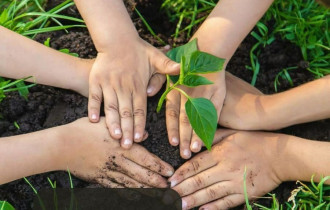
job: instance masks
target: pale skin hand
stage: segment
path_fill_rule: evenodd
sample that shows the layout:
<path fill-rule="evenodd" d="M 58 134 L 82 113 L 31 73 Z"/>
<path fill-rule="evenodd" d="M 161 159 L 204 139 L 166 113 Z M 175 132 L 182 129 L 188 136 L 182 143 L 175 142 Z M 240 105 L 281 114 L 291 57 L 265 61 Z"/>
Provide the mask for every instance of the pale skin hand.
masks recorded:
<path fill-rule="evenodd" d="M 325 77 L 305 84 L 281 93 L 270 95 L 264 95 L 258 90 L 246 82 L 226 72 L 226 80 L 227 94 L 223 108 L 219 120 L 219 124 L 225 127 L 242 130 L 274 130 L 301 123 L 330 118 L 330 98 L 328 97 L 330 94 L 330 76 Z"/>
<path fill-rule="evenodd" d="M 122 0 L 103 0 L 91 1 L 75 0 L 76 4 L 86 23 L 90 32 L 97 50 L 98 54 L 94 64 L 92 67 L 89 79 L 89 99 L 88 110 L 90 122 L 98 122 L 101 104 L 104 100 L 104 109 L 106 116 L 106 122 L 111 136 L 116 139 L 121 139 L 121 145 L 125 148 L 130 148 L 133 142 L 141 142 L 145 128 L 146 116 L 146 107 L 147 87 L 150 79 L 154 76 L 158 78 L 158 74 L 179 74 L 180 65 L 172 61 L 168 58 L 159 50 L 142 40 L 139 36 L 127 12 Z"/>
<path fill-rule="evenodd" d="M 257 132 L 250 132 L 227 130 L 218 130 L 216 134 L 215 144 L 212 148 L 211 152 L 207 151 L 200 153 L 180 167 L 170 179 L 171 185 L 182 197 L 182 203 L 183 209 L 189 209 L 200 205 L 202 209 L 228 209 L 244 203 L 244 172 L 246 166 L 246 181 L 247 191 L 249 199 L 255 199 L 265 194 L 278 186 L 281 182 L 294 180 L 309 181 L 311 176 L 315 174 L 315 180 L 319 182 L 321 175 L 330 175 L 330 170 L 328 166 L 330 157 L 329 151 L 330 147 L 330 142 L 324 142 L 310 141 L 287 135 Z M 317 150 L 317 154 L 313 153 Z"/>
<path fill-rule="evenodd" d="M 103 118 L 99 124 L 91 124 L 86 117 L 69 124 L 33 133 L 22 135 L 3 138 L 0 139 L 0 151 L 2 155 L 0 162 L 0 170 L 3 171 L 0 177 L 0 184 L 2 184 L 30 175 L 51 171 L 68 169 L 75 175 L 90 182 L 95 182 L 107 187 L 167 187 L 167 181 L 161 176 L 169 176 L 173 174 L 173 168 L 168 164 L 162 161 L 157 157 L 149 152 L 140 145 L 133 144 L 131 153 L 121 147 L 118 141 L 113 140 L 109 135 Z"/>
<path fill-rule="evenodd" d="M 228 62 L 231 57 L 241 42 L 272 3 L 272 0 L 261 1 L 255 0 L 242 1 L 238 0 L 221 0 L 217 5 L 209 16 L 192 38 L 198 38 L 198 46 L 200 50 L 217 56 L 223 58 Z M 184 106 L 186 98 L 175 90 L 167 95 L 166 112 L 166 119 L 169 141 L 174 147 L 180 143 L 180 153 L 183 158 L 187 159 L 191 157 L 191 151 L 196 152 L 200 151 L 202 144 L 199 138 L 193 132 L 187 117 Z M 183 88 L 191 97 L 204 97 L 210 99 L 214 104 L 217 110 L 219 116 L 221 111 L 226 93 L 225 74 L 224 70 L 221 72 L 212 74 L 205 76 L 216 84 L 206 86 L 202 86 L 191 89 L 187 88 Z M 160 88 L 154 87 L 155 90 Z"/>

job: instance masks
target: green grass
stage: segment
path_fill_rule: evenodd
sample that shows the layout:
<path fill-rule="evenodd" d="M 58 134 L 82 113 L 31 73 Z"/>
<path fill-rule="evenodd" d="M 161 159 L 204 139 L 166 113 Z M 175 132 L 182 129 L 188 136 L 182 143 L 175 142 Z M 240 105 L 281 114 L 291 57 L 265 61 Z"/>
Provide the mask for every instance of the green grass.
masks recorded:
<path fill-rule="evenodd" d="M 5 4 L 0 7 L 0 25 L 25 36 L 31 37 L 31 38 L 40 33 L 49 32 L 59 30 L 65 30 L 69 28 L 78 27 L 86 27 L 83 20 L 76 18 L 68 16 L 57 14 L 75 4 L 72 0 L 67 0 L 48 11 L 44 10 L 41 3 L 44 1 L 36 0 L 24 0 L 18 1 L 14 0 L 9 4 Z M 60 20 L 72 21 L 74 24 L 63 25 Z M 55 23 L 55 26 L 51 26 L 51 23 Z"/>
<path fill-rule="evenodd" d="M 252 206 L 254 206 L 261 210 L 282 210 L 286 205 L 286 209 L 293 210 L 330 210 L 330 186 L 323 183 L 330 179 L 330 176 L 327 176 L 321 179 L 321 180 L 318 184 L 314 182 L 314 176 L 312 176 L 309 184 L 301 183 L 303 182 L 297 181 L 300 186 L 292 191 L 289 199 L 285 204 L 281 204 L 277 199 L 275 194 L 270 194 L 272 202 L 270 207 L 263 206 L 257 203 L 253 203 L 251 207 L 248 199 L 248 195 L 246 187 L 246 169 L 245 167 L 244 176 L 244 193 L 247 210 L 252 210 Z"/>
<path fill-rule="evenodd" d="M 330 19 L 329 16 L 330 13 L 328 9 L 312 0 L 288 0 L 286 1 L 276 0 L 271 7 L 257 25 L 251 34 L 257 41 L 250 50 L 250 65 L 246 68 L 253 71 L 253 77 L 251 81 L 252 86 L 256 84 L 260 68 L 258 57 L 264 47 L 272 43 L 276 39 L 286 40 L 296 45 L 300 48 L 302 57 L 308 65 L 306 69 L 310 72 L 317 78 L 330 74 L 330 67 L 329 63 L 330 59 L 329 49 L 330 51 L 329 24 Z M 182 33 L 186 34 L 186 38 L 191 38 L 191 29 L 195 26 L 199 25 L 208 15 L 217 3 L 217 0 L 197 0 L 193 1 L 179 0 L 164 0 L 162 8 L 168 16 L 170 21 L 174 22 L 178 25 L 173 35 L 175 39 Z M 291 84 L 292 81 L 288 69 L 293 70 L 299 68 L 288 66 L 282 70 L 276 78 L 274 84 L 275 92 L 280 84 L 279 79 L 287 80 Z M 270 31 L 267 25 L 271 26 Z"/>
<path fill-rule="evenodd" d="M 33 38 L 40 33 L 50 32 L 60 30 L 64 30 L 75 27 L 86 27 L 82 19 L 72 17 L 59 14 L 60 12 L 75 4 L 72 0 L 67 0 L 48 11 L 44 11 L 45 0 L 2 0 L 0 3 L 0 25 L 29 38 Z M 3 79 L 5 78 L 0 77 L 0 102 L 6 97 L 6 93 L 14 91 L 18 91 L 26 100 L 29 93 L 28 88 L 34 86 L 34 84 L 26 85 L 24 82 L 27 78 L 14 81 Z M 74 53 L 70 53 L 68 49 L 61 49 L 60 51 L 74 56 L 78 55 Z M 64 24 L 60 22 L 64 20 L 73 24 Z M 48 41 L 48 47 L 49 45 L 49 39 Z"/>

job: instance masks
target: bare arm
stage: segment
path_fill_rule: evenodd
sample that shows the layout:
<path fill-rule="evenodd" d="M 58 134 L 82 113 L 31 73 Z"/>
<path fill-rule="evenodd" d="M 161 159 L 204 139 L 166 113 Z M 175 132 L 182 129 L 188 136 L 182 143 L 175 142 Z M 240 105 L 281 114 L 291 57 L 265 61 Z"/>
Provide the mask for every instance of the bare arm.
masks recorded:
<path fill-rule="evenodd" d="M 37 82 L 36 83 L 74 90 L 85 95 L 89 92 L 88 91 L 82 92 L 83 88 L 82 85 L 88 85 L 88 77 L 91 66 L 91 62 L 86 60 L 81 59 L 59 52 L 13 32 L 1 26 L 0 27 L 1 38 L 0 41 L 0 76 L 10 78 L 19 79 L 30 76 L 35 77 L 29 80 Z"/>
<path fill-rule="evenodd" d="M 92 68 L 89 79 L 89 94 L 88 115 L 91 122 L 98 122 L 100 112 L 101 102 L 104 101 L 104 109 L 110 134 L 113 138 L 121 140 L 121 145 L 127 149 L 131 147 L 133 141 L 140 142 L 144 133 L 146 120 L 146 107 L 147 87 L 150 79 L 158 73 L 165 74 L 179 74 L 180 65 L 167 58 L 163 53 L 140 38 L 127 12 L 122 0 L 97 0 L 93 1 L 83 0 L 75 0 L 78 8 L 86 23 L 98 51 L 98 55 Z"/>
<path fill-rule="evenodd" d="M 221 0 L 216 6 L 211 13 L 191 39 L 197 38 L 199 49 L 222 58 L 226 58 L 226 65 L 241 42 L 246 36 L 266 11 L 274 0 L 266 0 L 262 1 L 256 0 Z M 180 144 L 180 151 L 183 158 L 190 158 L 192 152 L 199 152 L 202 146 L 202 143 L 197 135 L 193 132 L 184 109 L 184 105 L 186 98 L 178 92 L 174 91 L 167 95 L 166 115 L 168 134 L 170 143 L 174 146 Z M 225 71 L 203 75 L 215 84 L 192 88 L 183 88 L 191 97 L 203 97 L 211 100 L 215 106 L 219 118 L 223 106 L 226 93 Z"/>
<path fill-rule="evenodd" d="M 225 101 L 225 105 L 222 111 L 219 121 L 220 124 L 226 127 L 244 130 L 274 130 L 286 127 L 291 125 L 329 118 L 330 116 L 330 76 L 325 77 L 305 84 L 281 93 L 270 95 L 264 95 L 254 87 L 242 80 L 228 73 L 227 73 L 226 77 L 227 95 Z"/>
<path fill-rule="evenodd" d="M 80 178 L 90 182 L 96 182 L 108 187 L 131 187 L 135 188 L 146 187 L 167 187 L 167 181 L 161 176 L 169 176 L 173 174 L 173 168 L 168 164 L 164 162 L 141 146 L 134 143 L 130 152 L 121 148 L 119 142 L 111 138 L 108 133 L 104 120 L 97 124 L 90 123 L 86 117 L 69 124 L 23 135 L 0 138 L 0 151 L 1 155 L 0 164 L 0 185 L 27 176 L 40 173 L 58 170 L 65 170 L 69 169 L 72 173 Z"/>

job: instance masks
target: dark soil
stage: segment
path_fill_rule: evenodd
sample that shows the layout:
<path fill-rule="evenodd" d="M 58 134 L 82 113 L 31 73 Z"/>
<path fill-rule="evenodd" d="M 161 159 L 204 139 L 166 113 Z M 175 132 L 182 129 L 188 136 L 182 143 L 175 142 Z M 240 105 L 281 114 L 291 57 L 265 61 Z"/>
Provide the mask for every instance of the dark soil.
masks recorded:
<path fill-rule="evenodd" d="M 87 99 L 73 92 L 47 86 L 38 85 L 30 89 L 28 102 L 16 93 L 11 93 L 0 105 L 0 113 L 4 116 L 0 120 L 0 137 L 23 134 L 69 123 L 79 118 L 87 116 Z M 305 70 L 299 48 L 289 43 L 281 41 L 276 41 L 264 49 L 260 56 L 261 67 L 256 86 L 265 93 L 274 93 L 273 81 L 283 67 L 298 66 L 302 67 L 290 73 L 295 86 L 312 80 L 313 76 Z M 148 100 L 147 129 L 150 134 L 148 140 L 142 143 L 147 149 L 176 168 L 183 164 L 184 160 L 180 158 L 178 148 L 169 145 L 167 137 L 164 111 L 158 114 L 155 112 L 159 95 Z M 47 37 L 51 37 L 51 46 L 56 49 L 68 48 L 72 52 L 77 52 L 81 58 L 94 58 L 97 54 L 90 37 L 86 29 L 78 29 L 66 34 L 62 32 L 56 32 L 37 36 L 36 40 L 40 42 L 45 41 Z M 159 11 L 161 1 L 137 0 L 136 6 L 148 21 L 153 29 L 167 42 L 173 44 L 173 40 L 169 37 L 174 32 L 175 24 L 168 22 L 165 15 Z M 31 209 L 33 194 L 32 190 L 22 179 L 0 186 L 0 200 L 6 200 L 13 204 L 17 209 Z M 284 133 L 310 139 L 329 141 L 330 137 L 330 119 L 316 122 L 293 126 L 279 131 Z M 244 65 L 249 65 L 249 50 L 254 43 L 254 39 L 249 36 L 243 41 L 226 69 L 246 81 L 251 82 L 252 72 L 246 69 Z M 66 188 L 70 187 L 68 174 L 64 172 L 53 172 L 29 177 L 29 180 L 36 189 L 50 188 L 47 177 L 56 182 L 58 188 Z M 130 14 L 142 38 L 155 46 L 160 46 L 159 42 L 152 37 L 132 9 L 135 3 L 126 3 Z M 286 201 L 292 189 L 296 187 L 294 183 L 283 183 L 274 191 L 281 202 Z M 74 187 L 91 187 L 92 185 L 73 177 Z M 79 18 L 76 8 L 71 8 L 64 12 Z M 280 91 L 291 88 L 287 82 L 281 80 Z M 57 1 L 50 1 L 48 6 L 55 5 Z M 183 43 L 188 40 L 183 37 L 178 42 Z M 20 126 L 19 130 L 13 125 L 16 121 Z M 242 206 L 237 209 L 245 208 Z"/>

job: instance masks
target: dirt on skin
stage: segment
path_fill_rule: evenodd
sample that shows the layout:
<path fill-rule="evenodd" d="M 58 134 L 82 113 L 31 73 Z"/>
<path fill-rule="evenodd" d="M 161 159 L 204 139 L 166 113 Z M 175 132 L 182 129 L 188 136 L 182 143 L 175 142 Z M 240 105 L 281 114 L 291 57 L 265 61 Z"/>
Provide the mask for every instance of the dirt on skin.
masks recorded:
<path fill-rule="evenodd" d="M 30 94 L 27 101 L 15 93 L 10 93 L 0 104 L 0 112 L 3 116 L 0 120 L 0 137 L 10 136 L 28 133 L 68 123 L 87 115 L 87 99 L 73 92 L 47 86 L 38 85 L 30 89 Z M 265 93 L 274 93 L 273 83 L 276 75 L 285 67 L 294 66 L 300 66 L 300 68 L 289 73 L 295 86 L 314 79 L 305 69 L 306 66 L 301 56 L 299 48 L 289 43 L 277 40 L 262 50 L 259 60 L 261 67 L 256 86 Z M 160 94 L 148 99 L 147 123 L 146 128 L 149 133 L 149 138 L 142 145 L 168 163 L 177 168 L 185 162 L 180 156 L 178 147 L 172 147 L 168 142 L 166 129 L 164 108 L 160 113 L 156 113 L 157 104 Z M 126 3 L 128 10 L 141 37 L 155 46 L 160 46 L 160 42 L 153 38 L 132 9 L 136 3 L 136 6 L 159 36 L 168 43 L 173 44 L 173 40 L 170 36 L 174 31 L 176 23 L 171 23 L 166 19 L 166 15 L 160 12 L 161 1 L 137 0 L 136 2 Z M 67 48 L 72 52 L 78 53 L 81 58 L 93 58 L 98 54 L 86 29 L 74 29 L 68 34 L 61 32 L 56 32 L 38 35 L 36 40 L 42 43 L 51 36 L 51 47 L 58 49 Z M 0 200 L 8 200 L 15 208 L 20 210 L 31 209 L 32 200 L 34 193 L 24 180 L 20 179 L 16 181 L 0 186 Z M 330 141 L 330 119 L 316 122 L 293 126 L 284 129 L 279 132 L 315 140 Z M 245 66 L 250 64 L 249 55 L 249 50 L 256 41 L 249 35 L 240 46 L 228 65 L 226 70 L 250 83 L 252 76 L 252 71 L 246 70 Z M 37 190 L 51 187 L 47 180 L 49 178 L 56 182 L 58 188 L 70 188 L 69 178 L 67 172 L 52 172 L 28 177 L 28 179 Z M 282 203 L 286 201 L 292 189 L 296 186 L 294 182 L 282 183 L 274 192 Z M 98 187 L 94 185 L 73 177 L 73 183 L 76 188 L 87 187 Z M 66 9 L 65 13 L 76 17 L 80 16 L 75 7 Z M 289 83 L 281 81 L 279 92 L 291 88 Z M 176 42 L 183 43 L 188 41 L 183 35 Z M 270 206 L 270 200 L 259 200 L 258 202 Z M 49 1 L 49 8 L 60 1 Z M 20 130 L 14 126 L 14 122 L 18 123 Z M 244 209 L 243 205 L 236 209 Z"/>

